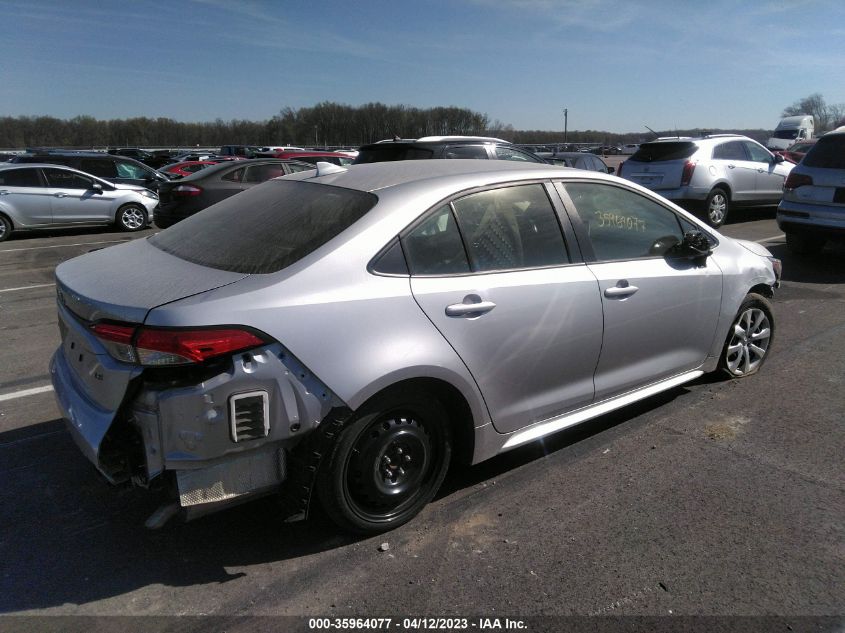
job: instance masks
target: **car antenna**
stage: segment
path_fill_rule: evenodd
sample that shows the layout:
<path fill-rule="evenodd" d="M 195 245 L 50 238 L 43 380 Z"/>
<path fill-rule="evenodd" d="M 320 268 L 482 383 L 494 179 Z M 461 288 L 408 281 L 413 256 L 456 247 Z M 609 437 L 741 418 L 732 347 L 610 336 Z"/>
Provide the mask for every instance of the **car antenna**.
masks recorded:
<path fill-rule="evenodd" d="M 646 125 L 643 126 L 651 132 L 651 133 L 655 135 L 656 138 L 659 138 L 659 134 Z"/>

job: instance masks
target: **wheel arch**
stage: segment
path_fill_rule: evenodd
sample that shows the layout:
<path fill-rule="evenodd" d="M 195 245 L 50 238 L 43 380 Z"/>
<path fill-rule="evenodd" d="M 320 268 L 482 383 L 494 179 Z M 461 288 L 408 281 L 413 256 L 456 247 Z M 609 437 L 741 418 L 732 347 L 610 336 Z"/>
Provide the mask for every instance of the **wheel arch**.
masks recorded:
<path fill-rule="evenodd" d="M 360 409 L 376 398 L 382 397 L 387 394 L 413 391 L 424 392 L 433 396 L 444 406 L 449 416 L 449 423 L 452 434 L 453 448 L 452 461 L 463 464 L 471 464 L 475 443 L 475 428 L 479 423 L 465 394 L 456 386 L 441 378 L 421 376 L 403 379 L 381 388 L 367 397 L 355 410 Z"/>
<path fill-rule="evenodd" d="M 749 289 L 748 294 L 758 294 L 768 299 L 773 299 L 774 293 L 772 288 L 769 284 L 761 283 L 754 286 Z"/>
<path fill-rule="evenodd" d="M 709 195 L 713 190 L 717 189 L 721 189 L 727 194 L 728 198 L 728 202 L 732 202 L 732 189 L 728 181 L 724 180 L 720 180 L 713 184 L 710 189 Z"/>

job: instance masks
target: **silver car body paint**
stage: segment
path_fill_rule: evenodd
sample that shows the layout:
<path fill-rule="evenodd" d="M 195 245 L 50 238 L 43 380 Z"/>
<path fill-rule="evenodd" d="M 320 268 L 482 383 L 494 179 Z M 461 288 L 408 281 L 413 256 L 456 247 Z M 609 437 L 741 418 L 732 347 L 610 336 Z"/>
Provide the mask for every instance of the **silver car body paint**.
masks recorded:
<path fill-rule="evenodd" d="M 543 269 L 434 278 L 373 274 L 367 270 L 372 258 L 427 210 L 464 191 L 511 182 L 591 181 L 611 184 L 655 198 L 645 188 L 613 177 L 559 167 L 499 161 L 447 160 L 368 164 L 320 177 L 309 171 L 284 178 L 372 192 L 378 196 L 378 204 L 350 227 L 297 262 L 276 273 L 243 275 L 191 264 L 140 241 L 70 260 L 58 266 L 59 310 L 68 332 L 51 365 L 59 405 L 86 457 L 98 464 L 100 443 L 121 406 L 144 435 L 148 476 L 153 477 L 165 470 L 218 469 L 197 475 L 193 482 L 214 479 L 221 463 L 252 450 L 291 447 L 316 427 L 333 406 L 355 410 L 381 390 L 407 379 L 424 378 L 445 382 L 464 396 L 474 429 L 473 464 L 528 441 L 682 383 L 714 369 L 731 324 L 745 295 L 757 285 L 774 286 L 775 273 L 763 250 L 756 253 L 714 231 L 671 203 L 659 202 L 714 238 L 715 247 L 705 266 L 675 270 L 662 258 L 598 264 L 579 263 Z M 109 318 L 160 327 L 242 325 L 265 332 L 278 342 L 233 357 L 231 369 L 193 384 L 172 387 L 148 381 L 138 367 L 113 361 L 91 333 L 69 314 L 62 301 L 84 319 Z M 225 403 L 232 394 L 261 390 L 270 394 L 270 435 L 249 445 L 231 443 Z M 449 320 L 442 310 L 470 295 L 495 302 L 495 310 L 479 318 Z M 640 290 L 625 300 L 605 298 L 605 290 L 624 279 Z M 93 354 L 101 371 L 76 360 L 74 344 Z M 127 282 L 126 270 L 144 270 Z"/>
<path fill-rule="evenodd" d="M 14 229 L 32 229 L 59 226 L 115 223 L 118 208 L 131 202 L 145 207 L 148 222 L 152 220 L 153 211 L 158 203 L 158 197 L 141 186 L 112 183 L 87 173 L 63 165 L 34 163 L 0 164 L 0 171 L 52 169 L 77 174 L 102 186 L 102 191 L 64 187 L 28 187 L 0 185 L 0 212 L 10 218 Z"/>

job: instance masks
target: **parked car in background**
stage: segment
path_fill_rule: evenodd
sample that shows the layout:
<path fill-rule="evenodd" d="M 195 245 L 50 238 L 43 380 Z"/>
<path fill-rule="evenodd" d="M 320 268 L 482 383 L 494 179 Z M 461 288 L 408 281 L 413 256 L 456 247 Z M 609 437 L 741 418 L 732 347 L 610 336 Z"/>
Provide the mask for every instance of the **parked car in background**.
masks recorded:
<path fill-rule="evenodd" d="M 61 343 L 50 369 L 59 409 L 82 452 L 113 483 L 130 483 L 171 493 L 162 506 L 192 516 L 256 495 L 280 492 L 290 511 L 304 517 L 313 498 L 342 528 L 361 533 L 383 532 L 408 522 L 435 496 L 451 463 L 476 463 L 721 369 L 734 379 L 757 373 L 771 350 L 775 324 L 769 300 L 779 279 L 780 265 L 763 246 L 722 236 L 658 195 L 615 177 L 525 161 L 432 160 L 369 164 L 296 174 L 264 183 L 156 235 L 65 261 L 56 270 Z"/>
<path fill-rule="evenodd" d="M 662 139 L 642 144 L 636 153 L 618 167 L 617 175 L 644 186 L 681 205 L 699 212 L 710 226 L 717 227 L 724 223 L 732 207 L 760 207 L 777 205 L 781 198 L 784 181 L 794 165 L 784 161 L 784 157 L 773 154 L 757 142 L 744 136 L 729 134 L 720 134 L 701 137 Z"/>
<path fill-rule="evenodd" d="M 785 159 L 793 163 L 799 163 L 810 149 L 817 142 L 816 138 L 797 142 L 786 149 L 775 153 L 784 156 Z"/>
<path fill-rule="evenodd" d="M 159 188 L 160 203 L 154 214 L 154 223 L 161 228 L 166 228 L 214 204 L 272 178 L 315 168 L 312 164 L 296 161 L 264 158 L 233 161 L 228 161 L 208 166 L 197 172 L 179 180 L 170 181 Z"/>
<path fill-rule="evenodd" d="M 117 148 L 108 150 L 108 154 L 129 157 L 149 166 L 154 169 L 158 169 L 171 161 L 169 152 L 156 152 L 156 153 L 138 148 Z"/>
<path fill-rule="evenodd" d="M 16 156 L 11 162 L 16 163 L 49 163 L 67 166 L 104 179 L 115 184 L 124 184 L 141 186 L 156 191 L 160 184 L 169 180 L 167 176 L 132 158 L 104 153 L 51 151 L 44 153 L 29 153 Z"/>
<path fill-rule="evenodd" d="M 316 165 L 317 162 L 326 162 L 340 166 L 352 164 L 353 158 L 345 154 L 337 152 L 313 151 L 290 151 L 262 152 L 258 153 L 258 157 L 272 157 L 282 159 L 291 159 L 310 163 Z"/>
<path fill-rule="evenodd" d="M 621 147 L 620 154 L 627 155 L 633 155 L 639 148 L 639 144 L 626 144 Z"/>
<path fill-rule="evenodd" d="M 74 169 L 59 165 L 34 163 L 30 164 L 0 164 L 0 241 L 7 240 L 14 231 L 102 224 L 113 224 L 122 230 L 135 231 L 145 228 L 150 221 L 159 196 L 142 186 L 115 184 Z"/>
<path fill-rule="evenodd" d="M 830 133 L 820 136 L 801 161 L 789 174 L 784 185 L 783 196 L 777 212 L 777 224 L 785 234 L 788 248 L 797 254 L 806 255 L 818 253 L 828 241 L 845 241 L 845 130 Z"/>
<path fill-rule="evenodd" d="M 546 161 L 552 164 L 558 165 L 591 171 L 596 171 L 604 173 L 613 174 L 615 170 L 607 165 L 600 157 L 592 154 L 585 154 L 578 152 L 557 152 L 544 157 Z"/>
<path fill-rule="evenodd" d="M 183 178 L 211 165 L 217 164 L 223 161 L 211 160 L 187 160 L 165 165 L 158 170 L 166 174 L 169 178 L 173 179 L 174 177 Z"/>
<path fill-rule="evenodd" d="M 301 147 L 293 146 L 266 146 L 258 148 L 258 151 L 262 153 L 288 152 L 295 151 L 305 151 L 305 148 Z"/>
<path fill-rule="evenodd" d="M 223 145 L 218 153 L 221 156 L 236 156 L 246 158 L 254 158 L 261 148 L 257 146 L 239 145 Z"/>
<path fill-rule="evenodd" d="M 389 161 L 431 159 L 439 158 L 450 159 L 468 158 L 473 159 L 493 159 L 540 163 L 546 162 L 531 152 L 519 148 L 504 140 L 487 137 L 455 136 L 433 136 L 417 139 L 406 139 L 386 140 L 362 146 L 353 164 L 359 164 Z"/>

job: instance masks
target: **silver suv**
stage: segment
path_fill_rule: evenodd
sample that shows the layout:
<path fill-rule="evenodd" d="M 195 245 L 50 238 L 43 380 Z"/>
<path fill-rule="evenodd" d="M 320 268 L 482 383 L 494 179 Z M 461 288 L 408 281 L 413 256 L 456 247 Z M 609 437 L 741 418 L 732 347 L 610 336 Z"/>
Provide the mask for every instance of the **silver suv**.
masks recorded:
<path fill-rule="evenodd" d="M 744 136 L 723 134 L 692 138 L 661 139 L 641 145 L 636 153 L 619 167 L 618 175 L 644 186 L 681 205 L 701 213 L 704 220 L 712 227 L 719 227 L 726 221 L 729 209 L 735 206 L 753 207 L 777 205 L 781 198 L 784 181 L 793 167 L 780 156 L 773 154 L 757 142 Z"/>
<path fill-rule="evenodd" d="M 822 136 L 818 141 L 789 175 L 784 186 L 783 198 L 777 212 L 777 223 L 786 235 L 787 245 L 792 252 L 803 255 L 820 251 L 827 240 L 845 240 L 845 128 Z"/>

